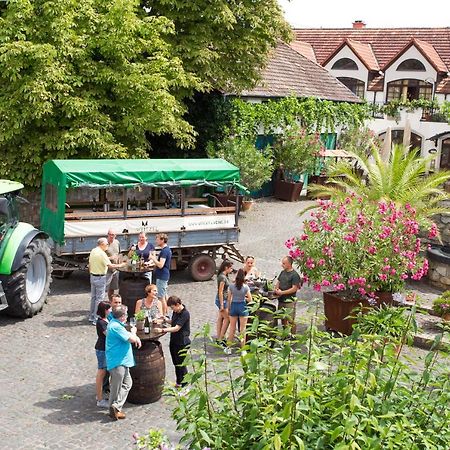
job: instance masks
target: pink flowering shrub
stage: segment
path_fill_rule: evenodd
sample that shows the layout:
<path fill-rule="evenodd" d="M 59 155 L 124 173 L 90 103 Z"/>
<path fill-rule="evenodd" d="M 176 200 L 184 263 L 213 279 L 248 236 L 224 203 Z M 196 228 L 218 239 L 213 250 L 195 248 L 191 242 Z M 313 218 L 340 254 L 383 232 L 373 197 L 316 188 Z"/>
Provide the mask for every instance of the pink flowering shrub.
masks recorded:
<path fill-rule="evenodd" d="M 392 202 L 387 203 L 382 201 L 376 203 L 365 201 L 355 196 L 349 196 L 344 201 L 337 203 L 330 201 L 319 200 L 320 208 L 311 214 L 311 219 L 304 221 L 304 229 L 300 236 L 289 239 L 286 243 L 290 254 L 294 259 L 307 281 L 319 292 L 323 289 L 341 291 L 345 297 L 374 297 L 377 291 L 397 292 L 403 289 L 407 278 L 419 280 L 428 272 L 428 261 L 419 256 L 422 241 L 418 238 L 419 228 L 414 209 L 409 206 L 399 207 Z M 436 231 L 432 227 L 430 236 Z"/>

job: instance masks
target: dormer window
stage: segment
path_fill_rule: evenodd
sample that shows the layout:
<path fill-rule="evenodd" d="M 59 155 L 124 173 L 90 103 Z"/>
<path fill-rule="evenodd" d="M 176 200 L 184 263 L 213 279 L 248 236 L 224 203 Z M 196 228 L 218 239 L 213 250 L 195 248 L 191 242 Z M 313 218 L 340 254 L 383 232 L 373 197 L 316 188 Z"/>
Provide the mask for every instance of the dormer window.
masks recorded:
<path fill-rule="evenodd" d="M 405 79 L 393 81 L 387 84 L 387 102 L 394 100 L 410 101 L 413 100 L 422 99 L 431 100 L 433 92 L 433 84 L 423 81 L 411 79 Z"/>
<path fill-rule="evenodd" d="M 352 59 L 348 58 L 341 58 L 333 64 L 331 70 L 358 70 L 358 66 L 357 65 Z"/>
<path fill-rule="evenodd" d="M 398 68 L 397 66 L 397 71 L 413 71 L 423 72 L 427 71 L 423 63 L 416 59 L 408 59 L 399 64 Z"/>

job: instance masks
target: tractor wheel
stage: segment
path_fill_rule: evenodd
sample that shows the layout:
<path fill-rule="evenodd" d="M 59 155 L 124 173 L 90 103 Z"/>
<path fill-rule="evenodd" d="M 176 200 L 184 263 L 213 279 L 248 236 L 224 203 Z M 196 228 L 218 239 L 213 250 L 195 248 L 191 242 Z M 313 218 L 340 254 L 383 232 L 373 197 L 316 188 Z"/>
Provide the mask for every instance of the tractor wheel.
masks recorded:
<path fill-rule="evenodd" d="M 5 293 L 8 300 L 8 307 L 5 312 L 12 316 L 27 318 L 31 317 L 42 310 L 44 303 L 46 303 L 51 281 L 51 260 L 50 249 L 46 241 L 41 239 L 36 239 L 31 241 L 24 253 L 21 263 L 20 268 L 9 276 L 6 283 Z"/>
<path fill-rule="evenodd" d="M 206 281 L 212 278 L 216 271 L 216 264 L 213 258 L 207 254 L 201 253 L 193 256 L 189 263 L 188 269 L 191 276 L 194 281 Z"/>

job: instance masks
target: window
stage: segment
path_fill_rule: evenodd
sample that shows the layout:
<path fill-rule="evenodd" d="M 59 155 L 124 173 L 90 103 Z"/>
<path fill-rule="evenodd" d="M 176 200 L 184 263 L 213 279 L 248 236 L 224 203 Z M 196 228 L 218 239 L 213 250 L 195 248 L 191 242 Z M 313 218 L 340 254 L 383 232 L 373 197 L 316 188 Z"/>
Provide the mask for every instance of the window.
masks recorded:
<path fill-rule="evenodd" d="M 45 207 L 49 210 L 55 212 L 57 212 L 57 187 L 51 183 L 47 183 L 45 186 Z"/>
<path fill-rule="evenodd" d="M 340 70 L 358 70 L 358 67 L 356 63 L 352 60 L 348 58 L 344 58 L 340 59 L 334 63 L 331 69 Z"/>
<path fill-rule="evenodd" d="M 423 81 L 411 79 L 405 79 L 393 81 L 387 84 L 387 102 L 398 99 L 403 101 L 421 99 L 431 100 L 433 92 L 433 84 Z"/>
<path fill-rule="evenodd" d="M 399 64 L 398 68 L 397 66 L 397 71 L 426 71 L 425 67 L 422 62 L 416 59 L 408 59 Z"/>
<path fill-rule="evenodd" d="M 392 144 L 397 144 L 399 145 L 403 143 L 403 140 L 404 130 L 392 130 L 391 134 L 392 138 Z M 416 148 L 421 149 L 422 143 L 422 138 L 418 135 L 412 132 L 411 135 L 410 143 L 410 148 L 412 149 Z M 381 133 L 378 137 L 382 140 L 384 140 L 386 133 Z"/>
<path fill-rule="evenodd" d="M 450 169 L 450 138 L 447 138 L 442 141 L 441 153 L 440 162 L 440 168 L 443 169 Z"/>
<path fill-rule="evenodd" d="M 344 77 L 338 77 L 337 79 L 342 83 L 356 95 L 361 98 L 362 98 L 363 100 L 364 96 L 365 85 L 363 81 L 352 78 Z"/>

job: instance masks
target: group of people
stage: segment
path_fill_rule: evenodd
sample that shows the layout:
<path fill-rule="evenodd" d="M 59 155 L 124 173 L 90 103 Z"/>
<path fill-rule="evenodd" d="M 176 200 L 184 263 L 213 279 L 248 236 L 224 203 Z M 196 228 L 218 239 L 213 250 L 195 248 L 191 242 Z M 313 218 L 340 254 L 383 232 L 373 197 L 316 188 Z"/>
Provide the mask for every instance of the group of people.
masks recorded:
<path fill-rule="evenodd" d="M 96 379 L 96 390 L 97 406 L 109 408 L 109 416 L 114 420 L 125 419 L 126 415 L 122 410 L 133 383 L 130 373 L 130 368 L 136 365 L 132 348 L 133 344 L 139 349 L 142 345 L 135 326 L 130 326 L 129 332 L 126 327 L 128 315 L 128 307 L 122 304 L 122 300 L 119 294 L 113 294 L 111 303 L 102 301 L 98 304 L 97 313 L 99 317 L 96 323 L 97 339 L 95 346 L 98 367 Z M 190 344 L 190 314 L 179 297 L 172 296 L 167 299 L 167 305 L 172 311 L 171 319 L 163 318 L 168 326 L 164 328 L 156 328 L 154 332 L 163 334 L 170 333 L 170 342 L 169 347 L 176 374 L 177 386 L 181 387 L 186 384 L 184 380 L 187 370 L 183 363 L 185 353 Z M 104 398 L 109 392 L 109 399 Z"/>
<path fill-rule="evenodd" d="M 113 229 L 109 229 L 107 237 L 98 239 L 96 247 L 90 252 L 89 259 L 89 266 L 91 290 L 91 299 L 89 317 L 89 321 L 95 324 L 98 318 L 96 313 L 98 305 L 105 297 L 106 292 L 111 302 L 113 294 L 118 292 L 119 286 L 119 273 L 118 269 L 127 264 L 125 262 L 119 263 L 119 256 L 121 252 L 120 244 Z M 138 258 L 142 258 L 145 264 L 154 264 L 155 268 L 153 275 L 158 293 L 158 298 L 161 302 L 163 315 L 167 314 L 167 295 L 168 282 L 170 278 L 170 267 L 172 255 L 171 249 L 168 245 L 168 236 L 164 233 L 157 234 L 155 240 L 156 247 L 160 248 L 159 254 L 155 252 L 155 246 L 148 241 L 145 233 L 141 232 L 138 236 L 138 240 L 136 244 L 132 245 L 130 251 L 135 252 Z M 152 280 L 152 272 L 147 272 L 150 284 Z"/>
<path fill-rule="evenodd" d="M 96 379 L 96 394 L 97 406 L 109 408 L 109 415 L 113 420 L 124 419 L 125 415 L 122 409 L 132 385 L 130 370 L 135 364 L 132 345 L 141 348 L 142 344 L 134 325 L 126 329 L 128 310 L 117 291 L 119 283 L 119 269 L 124 263 L 119 263 L 120 245 L 113 230 L 109 230 L 106 238 L 99 238 L 97 247 L 90 252 L 89 263 L 91 290 L 91 300 L 89 320 L 96 325 L 97 341 L 95 345 L 98 367 Z M 145 296 L 136 302 L 136 312 L 144 310 L 156 325 L 155 332 L 161 334 L 170 333 L 170 351 L 175 370 L 177 387 L 184 386 L 187 369 L 183 362 L 186 351 L 190 344 L 190 313 L 179 297 L 173 296 L 167 298 L 167 288 L 170 275 L 170 263 L 172 255 L 166 234 L 157 234 L 155 245 L 160 248 L 160 253 L 156 254 L 154 245 L 148 242 L 146 235 L 142 231 L 139 235 L 137 243 L 130 249 L 147 263 L 155 264 L 154 276 L 156 281 L 145 286 Z M 219 311 L 217 321 L 217 339 L 224 347 L 225 353 L 230 354 L 237 328 L 240 332 L 241 345 L 245 342 L 245 333 L 249 312 L 247 304 L 252 300 L 251 288 L 251 280 L 259 278 L 260 274 L 255 265 L 255 258 L 247 255 L 242 269 L 234 270 L 232 261 L 224 260 L 218 271 L 215 303 Z M 283 321 L 283 325 L 291 327 L 291 332 L 295 334 L 295 294 L 301 286 L 301 277 L 292 267 L 293 259 L 286 255 L 281 261 L 282 269 L 276 280 L 274 292 L 278 300 L 278 309 L 284 308 L 291 313 Z M 168 307 L 173 311 L 171 319 L 167 317 Z M 231 275 L 235 271 L 237 276 L 231 281 Z M 109 301 L 104 301 L 107 293 Z M 109 390 L 109 400 L 105 395 Z"/>
<path fill-rule="evenodd" d="M 240 329 L 241 335 L 240 340 L 242 345 L 245 341 L 245 332 L 249 313 L 248 304 L 252 299 L 251 291 L 249 285 L 252 279 L 256 279 L 261 276 L 255 265 L 255 258 L 247 255 L 243 267 L 237 271 L 234 281 L 229 280 L 230 274 L 234 272 L 232 261 L 224 260 L 219 269 L 217 277 L 217 290 L 215 304 L 219 310 L 216 325 L 217 342 L 224 346 L 224 353 L 231 354 L 230 346 L 235 338 L 236 328 Z M 295 299 L 296 293 L 301 286 L 301 276 L 293 269 L 293 259 L 289 256 L 285 256 L 281 262 L 282 270 L 278 276 L 275 286 L 274 293 L 278 301 L 278 308 L 289 312 L 288 317 L 282 320 L 283 326 L 290 326 L 292 335 L 296 334 L 295 315 Z M 224 338 L 228 329 L 228 339 Z"/>

